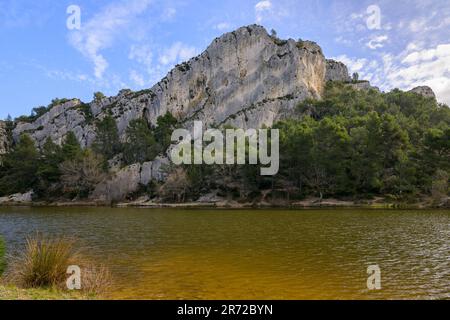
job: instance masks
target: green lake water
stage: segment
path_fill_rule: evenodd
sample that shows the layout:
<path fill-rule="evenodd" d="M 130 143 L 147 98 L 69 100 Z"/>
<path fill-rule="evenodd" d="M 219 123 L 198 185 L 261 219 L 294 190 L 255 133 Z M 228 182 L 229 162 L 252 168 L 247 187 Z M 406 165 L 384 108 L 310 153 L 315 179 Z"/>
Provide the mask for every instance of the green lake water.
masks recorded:
<path fill-rule="evenodd" d="M 6 240 L 9 254 L 23 248 L 25 238 L 38 232 L 50 235 L 65 235 L 77 238 L 93 261 L 107 265 L 114 276 L 114 288 L 107 297 L 113 299 L 450 299 L 450 210 L 364 210 L 360 209 L 312 210 L 197 210 L 110 208 L 0 208 L 0 232 Z M 366 288 L 368 265 L 380 265 L 382 290 L 370 291 Z"/>

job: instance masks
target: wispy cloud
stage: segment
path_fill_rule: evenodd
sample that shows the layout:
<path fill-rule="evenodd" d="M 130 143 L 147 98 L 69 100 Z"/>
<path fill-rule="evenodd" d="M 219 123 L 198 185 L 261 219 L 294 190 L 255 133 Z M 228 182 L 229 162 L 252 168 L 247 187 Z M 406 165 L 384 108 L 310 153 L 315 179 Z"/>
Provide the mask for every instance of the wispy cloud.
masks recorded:
<path fill-rule="evenodd" d="M 379 49 L 384 47 L 384 43 L 390 38 L 386 35 L 380 35 L 378 36 L 372 36 L 371 38 L 366 44 L 367 47 L 373 50 Z"/>
<path fill-rule="evenodd" d="M 224 31 L 230 30 L 232 27 L 232 25 L 230 23 L 226 22 L 221 22 L 217 24 L 214 27 L 214 29 L 218 30 L 223 32 Z"/>
<path fill-rule="evenodd" d="M 159 58 L 159 62 L 163 65 L 169 65 L 177 63 L 182 62 L 191 58 L 200 52 L 197 48 L 183 44 L 182 42 L 176 42 L 170 47 L 164 50 Z"/>
<path fill-rule="evenodd" d="M 136 16 L 144 12 L 149 6 L 152 0 L 134 0 L 110 5 L 105 8 L 88 21 L 83 23 L 80 31 L 71 32 L 69 36 L 70 43 L 88 59 L 94 64 L 94 73 L 96 78 L 102 78 L 104 73 L 109 66 L 108 62 L 101 51 L 113 45 L 116 38 L 123 34 L 124 30 Z"/>
<path fill-rule="evenodd" d="M 261 23 L 263 19 L 265 14 L 269 12 L 272 8 L 272 4 L 271 1 L 267 0 L 265 0 L 258 2 L 255 6 L 256 23 Z"/>

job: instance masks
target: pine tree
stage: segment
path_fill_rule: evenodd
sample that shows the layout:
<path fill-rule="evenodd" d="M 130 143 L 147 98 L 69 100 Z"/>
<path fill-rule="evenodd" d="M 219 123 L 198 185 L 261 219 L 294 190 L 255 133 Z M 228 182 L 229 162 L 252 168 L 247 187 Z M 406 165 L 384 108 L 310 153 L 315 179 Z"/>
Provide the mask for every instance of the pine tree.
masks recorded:
<path fill-rule="evenodd" d="M 6 155 L 4 159 L 1 177 L 0 180 L 0 194 L 5 195 L 17 193 L 23 193 L 28 191 L 33 188 L 37 181 L 37 174 L 39 155 L 34 142 L 28 135 L 23 134 L 20 138 L 18 143 L 11 152 Z"/>
<path fill-rule="evenodd" d="M 102 121 L 97 124 L 97 134 L 96 139 L 92 147 L 94 151 L 102 155 L 106 159 L 110 159 L 114 157 L 121 149 L 121 145 L 119 137 L 118 130 L 115 120 L 110 116 L 106 116 Z"/>
<path fill-rule="evenodd" d="M 72 160 L 78 158 L 81 154 L 82 150 L 80 144 L 77 139 L 75 135 L 71 130 L 67 135 L 65 139 L 65 141 L 62 146 L 62 151 L 63 159 L 66 160 Z"/>

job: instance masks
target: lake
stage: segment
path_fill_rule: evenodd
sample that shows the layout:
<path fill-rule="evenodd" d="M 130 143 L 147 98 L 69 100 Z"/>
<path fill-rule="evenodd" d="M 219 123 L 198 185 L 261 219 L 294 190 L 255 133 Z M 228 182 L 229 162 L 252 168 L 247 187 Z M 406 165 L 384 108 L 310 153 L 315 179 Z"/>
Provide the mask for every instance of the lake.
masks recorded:
<path fill-rule="evenodd" d="M 64 235 L 76 237 L 92 259 L 109 267 L 114 277 L 114 288 L 108 297 L 112 299 L 450 299 L 450 210 L 375 210 L 357 209 L 309 210 L 205 210 L 110 208 L 0 208 L 0 232 L 5 238 L 9 253 L 22 248 L 26 236 L 40 232 L 51 235 Z M 377 264 L 381 270 L 381 290 L 367 290 L 367 267 Z"/>

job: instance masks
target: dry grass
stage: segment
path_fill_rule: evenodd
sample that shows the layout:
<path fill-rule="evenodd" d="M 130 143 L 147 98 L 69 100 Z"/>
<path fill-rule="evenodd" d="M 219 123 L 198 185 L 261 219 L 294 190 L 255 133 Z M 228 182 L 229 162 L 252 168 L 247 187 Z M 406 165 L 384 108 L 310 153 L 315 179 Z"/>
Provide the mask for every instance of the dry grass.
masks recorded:
<path fill-rule="evenodd" d="M 4 279 L 6 283 L 15 285 L 21 288 L 52 288 L 60 290 L 67 290 L 66 283 L 68 277 L 67 268 L 71 265 L 78 265 L 81 270 L 81 290 L 84 294 L 91 295 L 103 294 L 107 291 L 111 284 L 111 274 L 105 266 L 95 266 L 84 257 L 76 246 L 76 241 L 72 239 L 62 237 L 58 238 L 50 238 L 39 235 L 35 236 L 27 239 L 25 248 L 23 252 L 15 257 L 11 257 Z"/>
<path fill-rule="evenodd" d="M 5 269 L 6 265 L 5 258 L 5 254 L 6 250 L 4 241 L 1 235 L 0 236 L 0 276 L 2 275 Z"/>

